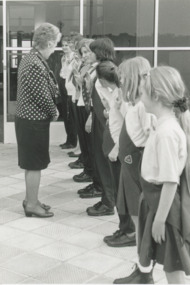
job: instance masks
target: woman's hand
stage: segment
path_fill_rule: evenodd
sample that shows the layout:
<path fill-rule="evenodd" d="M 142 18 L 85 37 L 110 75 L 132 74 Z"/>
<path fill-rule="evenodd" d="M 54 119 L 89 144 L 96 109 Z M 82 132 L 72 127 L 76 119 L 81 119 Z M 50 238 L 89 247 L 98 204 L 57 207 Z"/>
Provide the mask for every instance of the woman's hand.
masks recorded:
<path fill-rule="evenodd" d="M 115 144 L 115 145 L 111 151 L 108 156 L 109 160 L 113 162 L 118 160 L 117 159 L 119 150 L 119 149 L 117 144 Z"/>
<path fill-rule="evenodd" d="M 162 221 L 158 221 L 156 218 L 153 223 L 152 230 L 152 235 L 155 241 L 155 242 L 160 244 L 165 241 L 165 223 Z"/>
<path fill-rule="evenodd" d="M 57 108 L 56 109 L 56 114 L 52 119 L 53 123 L 55 120 L 56 122 L 59 116 L 59 112 Z"/>
<path fill-rule="evenodd" d="M 85 126 L 85 130 L 88 134 L 89 133 L 91 132 L 92 122 L 92 115 L 91 112 L 86 122 Z"/>

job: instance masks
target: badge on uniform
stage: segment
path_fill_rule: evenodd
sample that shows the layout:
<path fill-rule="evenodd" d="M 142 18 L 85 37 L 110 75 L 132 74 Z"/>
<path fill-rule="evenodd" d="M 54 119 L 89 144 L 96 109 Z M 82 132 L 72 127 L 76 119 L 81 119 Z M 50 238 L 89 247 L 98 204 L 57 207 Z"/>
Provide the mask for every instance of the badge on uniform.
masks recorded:
<path fill-rule="evenodd" d="M 124 159 L 124 162 L 128 164 L 132 164 L 133 160 L 132 162 L 132 156 L 131 155 L 127 155 Z"/>

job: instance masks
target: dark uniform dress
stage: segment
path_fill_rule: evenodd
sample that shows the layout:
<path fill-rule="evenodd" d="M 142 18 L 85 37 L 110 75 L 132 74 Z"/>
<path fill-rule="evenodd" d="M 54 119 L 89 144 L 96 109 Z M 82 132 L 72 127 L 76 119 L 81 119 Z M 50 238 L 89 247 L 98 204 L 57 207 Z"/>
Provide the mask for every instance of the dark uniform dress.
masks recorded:
<path fill-rule="evenodd" d="M 125 120 L 124 121 L 122 128 L 119 139 L 119 159 L 121 163 L 121 168 L 119 188 L 117 201 L 117 205 L 119 214 L 124 214 L 128 213 L 131 215 L 138 216 L 138 208 L 140 195 L 142 191 L 140 183 L 139 165 L 143 152 L 143 148 L 135 146 L 127 132 Z"/>
<path fill-rule="evenodd" d="M 106 124 L 103 137 L 103 150 L 104 154 L 107 159 L 110 168 L 111 174 L 111 178 L 113 182 L 115 191 L 114 190 L 115 203 L 116 205 L 117 200 L 119 185 L 120 180 L 121 164 L 119 159 L 116 160 L 118 161 L 111 162 L 108 157 L 109 154 L 115 145 L 110 133 L 109 124 Z M 122 233 L 128 234 L 136 232 L 135 231 L 135 227 L 130 215 L 128 212 L 127 210 L 125 214 L 119 214 L 118 212 L 119 218 L 119 228 Z"/>
<path fill-rule="evenodd" d="M 142 193 L 139 208 L 139 236 L 138 251 L 140 264 L 145 267 L 150 265 L 151 259 L 163 265 L 164 271 L 168 272 L 183 271 L 188 275 L 190 274 L 190 258 L 189 254 L 190 238 L 190 190 L 188 187 L 186 176 L 187 171 L 186 166 L 187 151 L 186 138 L 174 114 L 170 114 L 159 118 L 156 126 L 156 130 L 151 133 L 147 142 L 143 156 L 141 168 L 142 178 L 141 177 Z M 179 185 L 177 189 L 165 222 L 165 240 L 160 244 L 155 242 L 152 236 L 152 227 L 159 204 L 164 182 L 171 182 Z"/>
<path fill-rule="evenodd" d="M 115 190 L 116 192 L 115 186 L 112 179 L 110 179 L 111 175 L 111 173 L 108 161 L 104 154 L 102 146 L 103 144 L 103 137 L 106 126 L 106 120 L 103 114 L 104 108 L 104 107 L 98 94 L 96 90 L 95 86 L 93 87 L 92 96 L 93 109 L 92 118 L 92 138 L 94 158 L 94 166 L 97 174 L 101 183 L 102 189 L 102 203 L 108 207 L 112 209 L 115 205 Z"/>
<path fill-rule="evenodd" d="M 180 185 L 176 193 L 165 224 L 165 232 L 166 240 L 160 244 L 156 243 L 152 237 L 152 226 L 159 202 L 161 193 L 162 185 L 156 185 L 148 182 L 141 178 L 141 183 L 143 191 L 140 199 L 139 216 L 139 233 L 138 251 L 140 264 L 145 267 L 150 265 L 151 260 L 154 260 L 164 266 L 164 271 L 168 272 L 179 271 L 177 270 L 183 271 L 188 275 L 190 275 L 190 258 L 189 254 L 190 240 L 190 195 L 187 189 L 185 174 L 183 172 Z"/>
<path fill-rule="evenodd" d="M 91 95 L 90 91 L 87 90 L 85 79 L 86 75 L 87 74 L 91 75 L 95 70 L 96 66 L 81 66 L 80 73 L 81 71 L 82 83 L 81 89 L 84 103 L 84 106 L 77 106 L 77 114 L 78 120 L 77 124 L 78 128 L 78 134 L 80 147 L 83 158 L 84 170 L 85 173 L 92 177 L 93 181 L 93 182 L 97 187 L 96 179 L 94 179 L 93 164 L 92 143 L 92 137 L 91 133 L 86 132 L 85 127 L 88 118 L 92 109 L 91 102 Z"/>

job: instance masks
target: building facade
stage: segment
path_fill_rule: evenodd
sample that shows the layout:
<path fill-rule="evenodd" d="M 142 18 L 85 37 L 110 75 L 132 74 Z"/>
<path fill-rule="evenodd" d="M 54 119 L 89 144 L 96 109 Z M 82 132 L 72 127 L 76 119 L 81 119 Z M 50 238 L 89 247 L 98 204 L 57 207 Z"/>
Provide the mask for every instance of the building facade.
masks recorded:
<path fill-rule="evenodd" d="M 118 64 L 123 59 L 132 57 L 139 55 L 146 57 L 150 62 L 152 66 L 156 66 L 160 64 L 170 65 L 178 69 L 181 73 L 188 90 L 190 89 L 190 0 L 64 0 L 56 1 L 52 0 L 30 1 L 26 0 L 14 1 L 5 0 L 0 2 L 0 141 L 6 143 L 15 142 L 14 119 L 16 101 L 17 75 L 18 66 L 21 59 L 31 48 L 33 30 L 43 22 L 49 22 L 59 27 L 63 35 L 68 35 L 72 32 L 80 33 L 86 37 L 91 38 L 95 38 L 105 36 L 109 37 L 114 42 Z M 55 122 L 51 124 L 51 143 L 62 142 L 64 135 L 64 127 L 63 122 Z M 60 52 L 61 48 L 57 47 L 55 52 Z"/>

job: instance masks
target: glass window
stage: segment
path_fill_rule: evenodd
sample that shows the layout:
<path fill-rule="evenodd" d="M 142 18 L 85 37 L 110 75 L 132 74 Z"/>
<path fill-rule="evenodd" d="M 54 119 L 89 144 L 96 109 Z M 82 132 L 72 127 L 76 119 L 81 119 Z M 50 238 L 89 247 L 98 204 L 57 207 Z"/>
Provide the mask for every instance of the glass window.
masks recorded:
<path fill-rule="evenodd" d="M 161 48 L 161 46 L 165 47 L 167 46 L 172 47 L 181 46 L 183 47 L 190 46 L 190 14 L 189 16 L 190 10 L 190 1 L 188 0 L 160 0 L 159 5 L 159 34 L 158 43 Z"/>
<path fill-rule="evenodd" d="M 190 62 L 190 51 L 160 51 L 158 54 L 158 65 L 160 64 L 164 65 L 168 65 L 178 69 L 182 76 L 187 88 L 188 88 L 188 91 L 190 91 L 190 80 L 189 82 L 190 74 L 190 68 L 189 70 Z"/>
<path fill-rule="evenodd" d="M 149 60 L 151 66 L 153 66 L 154 60 L 154 55 L 153 51 L 116 51 L 116 57 L 118 66 L 123 60 L 131 58 L 137 56 L 142 56 L 146 58 L 148 60 Z"/>
<path fill-rule="evenodd" d="M 92 37 L 94 38 L 103 36 L 107 36 L 113 40 L 115 46 L 120 47 L 138 47 L 153 46 L 154 30 L 154 0 L 96 0 L 84 0 L 84 35 L 88 37 Z"/>
<path fill-rule="evenodd" d="M 79 20 L 79 8 L 80 0 L 64 0 L 60 1 L 7 1 L 7 47 L 27 47 L 31 46 L 33 30 L 37 27 L 44 22 L 48 22 L 53 24 L 59 27 L 61 32 L 65 35 L 69 35 L 71 31 L 78 33 L 80 25 Z"/>

